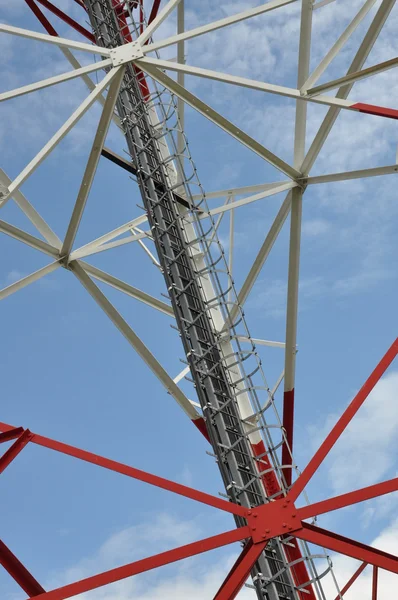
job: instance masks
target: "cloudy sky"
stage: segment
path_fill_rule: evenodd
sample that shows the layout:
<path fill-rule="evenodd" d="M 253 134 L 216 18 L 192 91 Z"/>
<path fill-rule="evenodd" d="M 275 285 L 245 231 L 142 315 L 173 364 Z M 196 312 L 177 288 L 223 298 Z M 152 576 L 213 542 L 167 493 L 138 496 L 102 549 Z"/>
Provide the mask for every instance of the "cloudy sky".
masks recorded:
<path fill-rule="evenodd" d="M 223 491 L 218 472 L 206 445 L 170 397 L 70 273 L 60 269 L 3 301 L 0 322 L 3 342 L 1 355 L 3 400 L 1 420 L 53 437 L 216 494 Z M 395 176 L 310 186 L 304 198 L 297 372 L 296 461 L 302 467 L 396 336 L 397 193 Z M 27 448 L 2 476 L 3 539 L 47 589 L 233 527 L 232 519 L 215 511 L 35 447 Z M 186 63 L 295 88 L 296 82 L 300 2 L 188 42 Z M 398 367 L 392 365 L 308 489 L 313 501 L 394 476 L 397 471 L 398 409 Z M 88 94 L 81 81 L 74 81 L 1 104 L 0 127 L 1 168 L 14 178 Z M 95 105 L 24 185 L 22 191 L 60 237 L 64 236 L 99 116 Z M 187 87 L 289 163 L 293 160 L 294 104 L 291 100 L 187 76 Z M 188 108 L 186 130 L 199 177 L 207 191 L 280 180 L 285 177 Z M 240 549 L 237 545 L 85 595 L 88 600 L 211 598 Z M 310 174 L 321 174 L 395 164 L 397 147 L 397 121 L 343 111 Z M 76 248 L 140 214 L 142 203 L 135 182 L 102 158 L 76 241 Z M 288 228 L 287 222 L 245 306 L 252 337 L 284 340 Z M 0 34 L 1 92 L 71 69 L 56 47 Z M 320 518 L 320 524 L 391 552 L 398 552 L 395 499 L 393 495 Z M 101 284 L 102 289 L 173 377 L 182 369 L 182 349 L 170 318 Z M 238 209 L 235 214 L 234 276 L 238 290 L 284 198 L 281 194 Z M 92 257 L 91 263 L 164 300 L 164 281 L 141 246 L 134 243 Z M 320 61 L 363 4 L 363 0 L 337 0 L 315 12 L 311 71 Z M 7 286 L 48 263 L 48 258 L 3 234 L 0 258 L 0 287 Z M 392 70 L 356 84 L 349 98 L 395 108 L 398 89 L 397 71 Z M 219 2 L 186 0 L 186 20 L 189 28 L 258 4 L 253 0 Z M 381 1 L 377 2 L 319 81 L 344 75 Z M 365 66 L 397 56 L 398 10 L 395 6 Z M 0 0 L 0 22 L 42 31 L 22 0 Z M 259 350 L 268 382 L 272 387 L 284 365 L 281 349 Z M 3 210 L 3 219 L 35 235 L 34 227 L 11 201 Z M 308 111 L 307 150 L 327 110 L 311 104 Z M 342 586 L 356 568 L 355 561 L 333 556 L 338 581 Z M 370 574 L 366 570 L 347 598 L 371 599 Z M 24 597 L 6 573 L 0 572 L 1 597 L 12 600 Z M 83 24 L 86 16 L 73 0 L 57 0 L 57 4 Z M 389 598 L 397 584 L 390 575 L 381 574 L 380 599 Z M 123 153 L 123 140 L 115 126 L 111 126 L 106 145 Z M 173 15 L 158 31 L 157 40 L 176 31 Z M 228 217 L 220 225 L 220 237 L 228 254 Z M 80 39 L 78 34 L 52 19 L 62 36 Z M 324 582 L 327 600 L 335 598 L 331 580 Z M 75 53 L 82 63 L 94 62 L 92 55 Z M 165 49 L 163 57 L 174 58 L 175 47 Z M 248 588 L 239 598 L 256 598 Z"/>

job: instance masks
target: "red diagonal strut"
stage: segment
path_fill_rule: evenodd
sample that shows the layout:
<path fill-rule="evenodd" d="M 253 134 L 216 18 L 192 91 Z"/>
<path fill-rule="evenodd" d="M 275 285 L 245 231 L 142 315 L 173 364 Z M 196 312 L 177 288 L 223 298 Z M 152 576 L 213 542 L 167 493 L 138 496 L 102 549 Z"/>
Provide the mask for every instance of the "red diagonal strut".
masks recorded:
<path fill-rule="evenodd" d="M 33 434 L 28 430 L 24 430 L 15 441 L 1 457 L 0 460 L 0 475 L 23 449 L 31 439 Z"/>
<path fill-rule="evenodd" d="M 398 574 L 398 557 L 371 547 L 351 539 L 306 523 L 302 523 L 303 528 L 294 532 L 295 536 L 308 542 L 315 544 L 368 563 Z"/>
<path fill-rule="evenodd" d="M 351 492 L 347 493 L 297 509 L 300 519 L 305 519 L 314 516 L 333 511 L 350 505 L 359 503 L 379 496 L 398 491 L 398 477 L 384 482 L 376 484 Z"/>
<path fill-rule="evenodd" d="M 97 466 L 108 469 L 149 484 L 172 492 L 230 513 L 239 516 L 245 517 L 249 514 L 247 508 L 186 486 L 118 462 L 52 439 L 36 434 L 30 432 L 26 430 L 29 434 L 31 443 L 36 444 L 79 459 Z M 0 422 L 0 431 L 8 431 L 14 427 Z"/>
<path fill-rule="evenodd" d="M 24 430 L 22 427 L 17 427 L 19 428 L 15 428 L 3 433 L 0 433 L 0 443 L 4 443 L 5 442 L 10 441 L 18 437 L 22 434 Z"/>
<path fill-rule="evenodd" d="M 41 10 L 36 4 L 34 0 L 25 0 L 26 3 L 31 10 L 42 25 L 49 35 L 58 36 L 58 34 L 55 29 Z"/>
<path fill-rule="evenodd" d="M 91 42 L 96 43 L 94 35 L 83 27 L 76 21 L 70 17 L 63 11 L 53 4 L 48 0 L 35 0 L 39 3 L 52 13 L 74 29 L 82 35 Z"/>
<path fill-rule="evenodd" d="M 250 572 L 266 545 L 266 543 L 255 544 L 250 540 L 241 553 L 214 598 L 214 600 L 234 600 L 246 581 L 250 574 Z"/>
<path fill-rule="evenodd" d="M 301 475 L 293 485 L 290 491 L 290 496 L 292 503 L 296 500 L 339 438 L 360 408 L 370 393 L 392 362 L 398 353 L 398 337 L 386 353 L 358 393 L 338 421 L 303 471 Z"/>
<path fill-rule="evenodd" d="M 248 527 L 243 527 L 220 534 L 168 551 L 107 571 L 67 585 L 37 596 L 37 600 L 62 600 L 115 582 L 140 573 L 214 549 L 236 542 L 240 541 L 250 536 L 250 531 Z"/>
<path fill-rule="evenodd" d="M 363 562 L 346 584 L 341 590 L 337 597 L 336 596 L 335 600 L 341 600 L 341 598 L 350 588 L 367 566 L 367 562 Z"/>
<path fill-rule="evenodd" d="M 4 542 L 0 540 L 0 563 L 23 590 L 27 593 L 30 598 L 45 593 L 44 589 L 5 544 Z"/>
<path fill-rule="evenodd" d="M 161 0 L 154 0 L 151 11 L 148 21 L 148 25 L 156 18 L 160 6 Z"/>

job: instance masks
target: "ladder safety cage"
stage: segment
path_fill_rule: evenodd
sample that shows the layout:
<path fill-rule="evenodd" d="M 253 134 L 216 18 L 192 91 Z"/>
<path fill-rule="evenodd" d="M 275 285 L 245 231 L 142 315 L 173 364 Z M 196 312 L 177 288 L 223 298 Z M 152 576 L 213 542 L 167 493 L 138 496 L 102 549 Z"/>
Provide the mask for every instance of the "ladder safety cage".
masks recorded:
<path fill-rule="evenodd" d="M 116 105 L 147 217 L 192 378 L 204 416 L 207 430 L 228 497 L 231 501 L 250 508 L 283 497 L 288 491 L 285 472 L 295 468 L 293 460 L 289 465 L 281 465 L 277 452 L 287 440 L 258 356 L 246 324 L 222 248 L 218 239 L 215 222 L 210 214 L 185 135 L 178 118 L 177 101 L 169 91 L 147 76 L 135 65 L 127 62 Z M 253 585 L 260 600 L 326 600 L 319 580 L 332 569 L 327 555 L 322 555 L 325 566 L 319 576 L 314 562 L 320 555 L 311 555 L 307 543 L 286 535 L 270 540 L 251 571 Z M 138 39 L 148 25 L 141 2 L 118 0 L 83 0 L 97 45 L 112 49 Z M 240 527 L 246 524 L 244 517 L 235 516 L 236 525 Z M 278 431 L 278 442 L 272 440 L 271 429 Z M 238 315 L 232 320 L 231 311 Z"/>

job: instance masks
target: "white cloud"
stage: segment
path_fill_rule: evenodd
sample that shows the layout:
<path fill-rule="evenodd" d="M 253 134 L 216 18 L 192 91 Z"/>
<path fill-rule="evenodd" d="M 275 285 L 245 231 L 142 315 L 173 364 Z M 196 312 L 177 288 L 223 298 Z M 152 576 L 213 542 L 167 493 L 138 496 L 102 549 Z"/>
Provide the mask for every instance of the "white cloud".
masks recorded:
<path fill-rule="evenodd" d="M 222 556 L 218 555 L 217 561 L 209 562 L 209 555 L 198 556 L 176 563 L 172 566 L 127 579 L 76 597 L 80 600 L 153 600 L 182 600 L 188 598 L 195 600 L 206 600 L 212 598 L 224 579 L 236 556 L 230 550 Z M 206 536 L 199 525 L 199 519 L 183 521 L 166 514 L 160 514 L 154 517 L 152 515 L 144 525 L 132 526 L 118 532 L 105 541 L 94 555 L 84 559 L 64 572 L 53 577 L 47 583 L 47 589 L 51 589 L 114 567 L 191 542 Z M 255 596 L 252 591 L 246 588 L 239 595 L 239 600 L 254 600 Z M 236 554 L 240 551 L 236 545 Z"/>
<path fill-rule="evenodd" d="M 320 236 L 326 234 L 330 229 L 331 225 L 326 219 L 309 219 L 303 222 L 302 227 L 302 235 L 312 237 Z"/>

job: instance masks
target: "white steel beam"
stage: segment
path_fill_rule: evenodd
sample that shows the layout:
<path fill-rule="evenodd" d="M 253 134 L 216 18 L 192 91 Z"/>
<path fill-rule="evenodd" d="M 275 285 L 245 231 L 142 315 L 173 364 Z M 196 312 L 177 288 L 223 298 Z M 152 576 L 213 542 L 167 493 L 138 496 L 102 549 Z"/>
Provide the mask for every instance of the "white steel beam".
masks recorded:
<path fill-rule="evenodd" d="M 98 97 L 109 84 L 117 71 L 113 68 L 96 87 L 96 89 L 91 93 L 62 126 L 42 149 L 13 181 L 8 188 L 8 194 L 0 206 L 1 208 L 5 203 L 36 169 L 42 162 L 52 151 L 65 136 L 83 116 L 92 105 Z"/>
<path fill-rule="evenodd" d="M 80 265 L 76 261 L 70 264 L 71 269 L 83 286 L 118 329 L 167 390 L 177 402 L 191 420 L 195 420 L 201 417 L 182 391 L 168 374 L 138 336 L 123 318 L 98 287 Z"/>
<path fill-rule="evenodd" d="M 141 247 L 151 260 L 153 264 L 157 267 L 161 267 L 159 262 L 154 255 L 148 248 L 144 242 L 140 239 L 139 238 L 138 242 Z M 145 233 L 144 231 L 137 227 L 136 227 L 131 230 L 133 236 L 136 232 L 141 233 Z"/>
<path fill-rule="evenodd" d="M 182 370 L 173 380 L 177 385 L 186 375 L 190 373 L 190 367 L 188 366 Z"/>
<path fill-rule="evenodd" d="M 243 306 L 253 287 L 270 252 L 289 213 L 291 205 L 291 192 L 289 192 L 282 205 L 268 233 L 244 282 L 238 294 L 238 305 Z M 239 306 L 233 306 L 230 312 L 230 322 L 223 328 L 231 326 L 229 324 L 234 322 L 239 313 Z"/>
<path fill-rule="evenodd" d="M 225 198 L 232 195 L 236 196 L 243 195 L 249 193 L 256 193 L 265 190 L 270 189 L 281 182 L 273 182 L 271 183 L 255 184 L 250 186 L 246 186 L 235 188 L 231 188 L 210 192 L 205 193 L 206 200 L 218 198 Z M 202 199 L 203 195 L 201 194 L 198 194 L 191 196 L 194 201 Z"/>
<path fill-rule="evenodd" d="M 99 247 L 125 233 L 137 226 L 143 223 L 147 220 L 147 216 L 145 214 L 132 220 L 105 234 L 72 252 L 70 256 L 70 260 L 73 260 L 87 256 L 96 252 Z M 136 236 L 135 239 L 142 239 L 143 235 L 138 238 Z"/>
<path fill-rule="evenodd" d="M 152 59 L 145 59 L 141 60 L 137 60 L 136 64 L 146 72 L 154 79 L 164 86 L 205 117 L 229 134 L 235 139 L 292 179 L 296 178 L 300 175 L 298 171 L 274 154 L 246 133 L 202 101 L 152 64 Z M 179 67 L 186 69 L 186 66 L 175 63 Z M 155 60 L 157 65 L 160 61 Z M 168 61 L 161 61 L 168 64 Z"/>
<path fill-rule="evenodd" d="M 302 216 L 302 206 L 303 190 L 299 188 L 292 189 L 288 273 L 285 346 L 283 423 L 286 433 L 286 442 L 282 447 L 282 464 L 287 465 L 291 460 L 291 453 L 293 445 L 294 388 L 296 359 L 297 327 L 300 259 Z M 297 83 L 298 87 L 302 86 L 309 75 L 313 11 L 312 0 L 303 0 L 302 5 L 299 50 L 298 76 Z M 305 151 L 307 116 L 307 105 L 299 100 L 296 104 L 294 149 L 294 166 L 299 169 L 304 159 Z M 291 470 L 287 469 L 285 476 L 287 484 L 291 485 Z"/>
<path fill-rule="evenodd" d="M 274 0 L 261 5 L 230 16 L 196 28 L 148 45 L 143 48 L 144 53 L 151 52 L 177 43 L 181 41 L 190 39 L 204 34 L 239 22 L 273 10 L 292 3 L 298 0 Z"/>
<path fill-rule="evenodd" d="M 236 339 L 243 342 L 249 343 L 253 342 L 256 345 L 263 345 L 265 346 L 279 348 L 284 349 L 285 347 L 285 343 L 283 342 L 273 341 L 254 338 L 250 338 L 243 336 L 236 336 Z"/>
<path fill-rule="evenodd" d="M 82 68 L 82 66 L 69 49 L 65 47 L 60 47 L 61 51 L 70 64 L 76 69 Z M 95 84 L 88 75 L 82 75 L 81 78 L 89 90 L 92 91 L 96 89 L 96 85 Z M 123 129 L 121 125 L 120 120 L 117 114 L 113 114 L 113 121 L 118 128 L 123 132 Z M 103 106 L 105 103 L 105 99 L 102 95 L 98 95 L 97 101 Z"/>
<path fill-rule="evenodd" d="M 7 297 L 19 290 L 40 279 L 44 276 L 58 269 L 61 265 L 60 261 L 56 261 L 19 280 L 4 288 L 0 292 L 0 301 Z"/>
<path fill-rule="evenodd" d="M 256 194 L 236 201 L 230 202 L 219 207 L 212 209 L 207 213 L 205 213 L 198 218 L 202 219 L 219 214 L 227 211 L 231 211 L 237 208 L 259 200 L 264 198 L 269 197 L 298 186 L 298 184 L 294 181 L 290 181 L 286 182 L 282 182 L 279 184 L 275 184 L 274 187 Z M 190 219 L 193 220 L 194 216 Z"/>
<path fill-rule="evenodd" d="M 314 87 L 307 90 L 308 95 L 314 95 L 339 87 L 348 83 L 353 83 L 371 76 L 398 66 L 398 57 L 385 61 L 370 67 L 323 84 Z"/>
<path fill-rule="evenodd" d="M 324 95 L 309 96 L 301 94 L 298 89 L 268 83 L 206 69 L 155 59 L 143 58 L 134 62 L 153 78 L 172 91 L 177 96 L 181 97 L 184 101 L 206 117 L 216 123 L 215 116 L 220 120 L 220 115 L 216 113 L 207 105 L 202 102 L 195 96 L 180 86 L 159 69 L 175 71 L 222 82 L 245 88 L 252 89 L 281 96 L 328 106 L 332 106 L 347 110 L 367 112 L 365 103 L 351 101 L 332 96 Z M 390 118 L 398 118 L 398 110 L 377 106 L 370 106 L 373 110 L 372 114 Z M 234 126 L 228 129 L 219 123 L 219 126 L 239 140 L 243 132 Z M 291 167 L 284 162 L 284 168 L 280 166 L 276 168 L 294 178 Z M 275 165 L 271 160 L 267 159 L 270 163 Z M 228 121 L 228 125 L 233 125 Z M 237 135 L 233 135 L 235 130 Z M 282 160 L 278 158 L 279 163 Z"/>
<path fill-rule="evenodd" d="M 301 84 L 300 88 L 302 93 L 306 93 L 309 88 L 313 87 L 314 83 L 319 79 L 329 65 L 349 39 L 376 2 L 376 0 L 367 0 L 354 18 L 326 55 L 319 65 L 305 81 Z"/>
<path fill-rule="evenodd" d="M 179 125 L 177 132 L 177 150 L 180 155 L 184 154 L 185 141 L 183 133 L 185 129 L 185 103 L 181 98 L 177 98 L 177 110 Z M 177 9 L 177 33 L 180 34 L 185 31 L 185 0 L 181 0 Z M 177 62 L 181 64 L 185 64 L 185 44 L 184 40 L 180 40 L 177 44 Z M 181 86 L 185 87 L 185 77 L 184 73 L 177 73 L 177 81 Z M 183 163 L 184 159 L 181 155 L 182 166 L 184 167 Z"/>
<path fill-rule="evenodd" d="M 121 67 L 113 71 L 113 77 L 111 81 L 103 110 L 99 122 L 85 170 L 65 237 L 61 252 L 62 255 L 67 256 L 70 254 L 85 207 L 90 192 L 101 154 L 105 141 L 112 118 L 120 87 L 123 79 L 125 68 Z"/>
<path fill-rule="evenodd" d="M 357 52 L 347 72 L 347 75 L 361 70 L 367 59 L 391 11 L 395 4 L 396 0 L 383 0 Z M 310 171 L 324 144 L 340 112 L 340 107 L 334 106 L 329 109 L 307 153 L 301 168 L 302 174 L 307 175 Z M 342 86 L 339 90 L 335 98 L 343 99 L 347 98 L 353 86 L 353 83 Z"/>
<path fill-rule="evenodd" d="M 231 288 L 228 295 L 228 301 L 231 302 L 233 297 L 233 290 L 232 286 L 233 282 L 233 273 L 234 263 L 233 265 L 234 257 L 234 231 L 235 225 L 234 223 L 235 211 L 233 207 L 230 211 L 229 235 L 228 262 L 228 268 Z M 230 198 L 233 204 L 234 197 L 232 195 Z"/>
<path fill-rule="evenodd" d="M 108 273 L 101 270 L 83 261 L 78 261 L 85 271 L 91 275 L 96 279 L 103 282 L 135 299 L 136 299 L 151 307 L 156 309 L 165 314 L 174 318 L 174 314 L 173 309 L 169 305 L 121 280 Z"/>
<path fill-rule="evenodd" d="M 50 35 L 36 32 L 0 23 L 0 32 L 6 33 L 51 44 L 61 47 L 73 48 L 77 50 L 88 52 L 92 54 L 98 54 L 102 56 L 110 56 L 110 50 L 93 44 L 84 43 Z"/>
<path fill-rule="evenodd" d="M 146 237 L 150 238 L 151 232 L 149 231 L 136 234 L 113 241 L 89 248 L 86 248 L 86 250 L 80 249 L 76 250 L 70 254 L 70 261 L 85 257 L 95 254 L 118 247 L 135 242 L 142 239 Z"/>
<path fill-rule="evenodd" d="M 34 236 L 0 219 L 0 231 L 32 247 L 33 248 L 45 253 L 46 254 L 53 257 L 59 258 L 59 249 L 58 249 Z"/>
<path fill-rule="evenodd" d="M 110 58 L 75 70 L 48 78 L 44 80 L 23 86 L 7 92 L 0 93 L 0 102 L 14 98 L 64 82 L 68 81 L 89 73 L 103 69 L 112 65 Z"/>
<path fill-rule="evenodd" d="M 174 9 L 178 4 L 182 0 L 170 0 L 164 7 L 157 15 L 153 21 L 147 26 L 143 32 L 139 37 L 137 41 L 143 46 L 148 39 L 152 37 L 152 35 L 164 21 Z"/>
<path fill-rule="evenodd" d="M 346 172 L 329 174 L 304 178 L 300 181 L 307 184 L 318 184 L 364 178 L 381 176 L 398 173 L 398 165 L 396 164 L 389 166 L 379 167 L 361 170 L 350 171 Z"/>
<path fill-rule="evenodd" d="M 47 242 L 51 245 L 60 250 L 62 245 L 60 238 L 56 235 L 40 215 L 19 190 L 12 196 L 15 202 L 28 218 Z M 7 187 L 11 182 L 11 180 L 4 171 L 0 168 L 0 183 Z"/>

